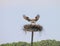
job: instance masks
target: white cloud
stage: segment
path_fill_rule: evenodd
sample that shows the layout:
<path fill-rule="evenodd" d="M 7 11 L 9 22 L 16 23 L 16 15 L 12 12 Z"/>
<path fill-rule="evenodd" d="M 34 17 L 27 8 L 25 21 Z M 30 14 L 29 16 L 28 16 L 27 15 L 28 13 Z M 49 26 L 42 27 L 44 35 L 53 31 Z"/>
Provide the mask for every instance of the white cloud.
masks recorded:
<path fill-rule="evenodd" d="M 14 6 L 18 5 L 23 6 L 27 5 L 30 6 L 28 5 L 33 6 L 38 6 L 36 5 L 41 6 L 52 5 L 56 5 L 56 1 L 58 0 L 0 0 L 0 4 L 4 6 L 11 6 L 16 5 Z"/>

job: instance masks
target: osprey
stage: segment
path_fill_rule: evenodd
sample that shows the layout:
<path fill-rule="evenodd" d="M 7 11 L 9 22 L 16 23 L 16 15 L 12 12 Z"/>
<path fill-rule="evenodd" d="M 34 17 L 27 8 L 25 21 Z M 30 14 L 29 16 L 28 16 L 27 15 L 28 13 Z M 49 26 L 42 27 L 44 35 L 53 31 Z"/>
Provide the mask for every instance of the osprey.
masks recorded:
<path fill-rule="evenodd" d="M 32 23 L 35 23 L 37 21 L 39 21 L 37 20 L 41 17 L 38 15 L 33 19 L 30 19 L 30 18 L 24 15 L 23 14 L 23 18 L 28 21 Z"/>

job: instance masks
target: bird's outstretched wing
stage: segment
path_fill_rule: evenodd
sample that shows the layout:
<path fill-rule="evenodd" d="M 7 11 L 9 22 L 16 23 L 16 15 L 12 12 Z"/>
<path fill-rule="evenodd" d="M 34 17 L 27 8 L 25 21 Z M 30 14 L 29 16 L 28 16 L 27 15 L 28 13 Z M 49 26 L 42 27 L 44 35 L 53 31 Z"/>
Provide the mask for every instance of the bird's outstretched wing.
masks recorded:
<path fill-rule="evenodd" d="M 30 17 L 28 17 L 24 15 L 23 14 L 23 18 L 28 21 L 30 21 L 32 20 L 28 18 Z"/>
<path fill-rule="evenodd" d="M 38 14 L 35 18 L 35 22 L 36 20 L 37 22 L 40 17 Z"/>

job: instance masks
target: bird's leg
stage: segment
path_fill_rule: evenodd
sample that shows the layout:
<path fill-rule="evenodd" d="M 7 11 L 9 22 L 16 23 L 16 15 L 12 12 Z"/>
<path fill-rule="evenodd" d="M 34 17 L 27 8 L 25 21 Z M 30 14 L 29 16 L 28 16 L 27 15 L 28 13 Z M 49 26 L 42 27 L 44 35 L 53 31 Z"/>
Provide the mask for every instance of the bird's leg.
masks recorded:
<path fill-rule="evenodd" d="M 36 25 L 36 23 L 31 23 L 31 25 Z"/>

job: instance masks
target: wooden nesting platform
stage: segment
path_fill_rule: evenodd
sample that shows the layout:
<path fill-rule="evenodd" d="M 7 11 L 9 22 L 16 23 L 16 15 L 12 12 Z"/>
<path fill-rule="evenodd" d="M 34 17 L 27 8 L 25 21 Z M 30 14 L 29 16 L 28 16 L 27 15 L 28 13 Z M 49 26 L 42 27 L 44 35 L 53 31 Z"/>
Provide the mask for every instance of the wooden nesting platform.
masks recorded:
<path fill-rule="evenodd" d="M 35 32 L 38 31 L 42 31 L 43 27 L 42 26 L 38 24 L 39 25 L 35 24 L 37 25 L 28 24 L 24 25 L 24 26 L 23 30 L 26 31 L 31 31 L 29 32 L 33 31 Z"/>

